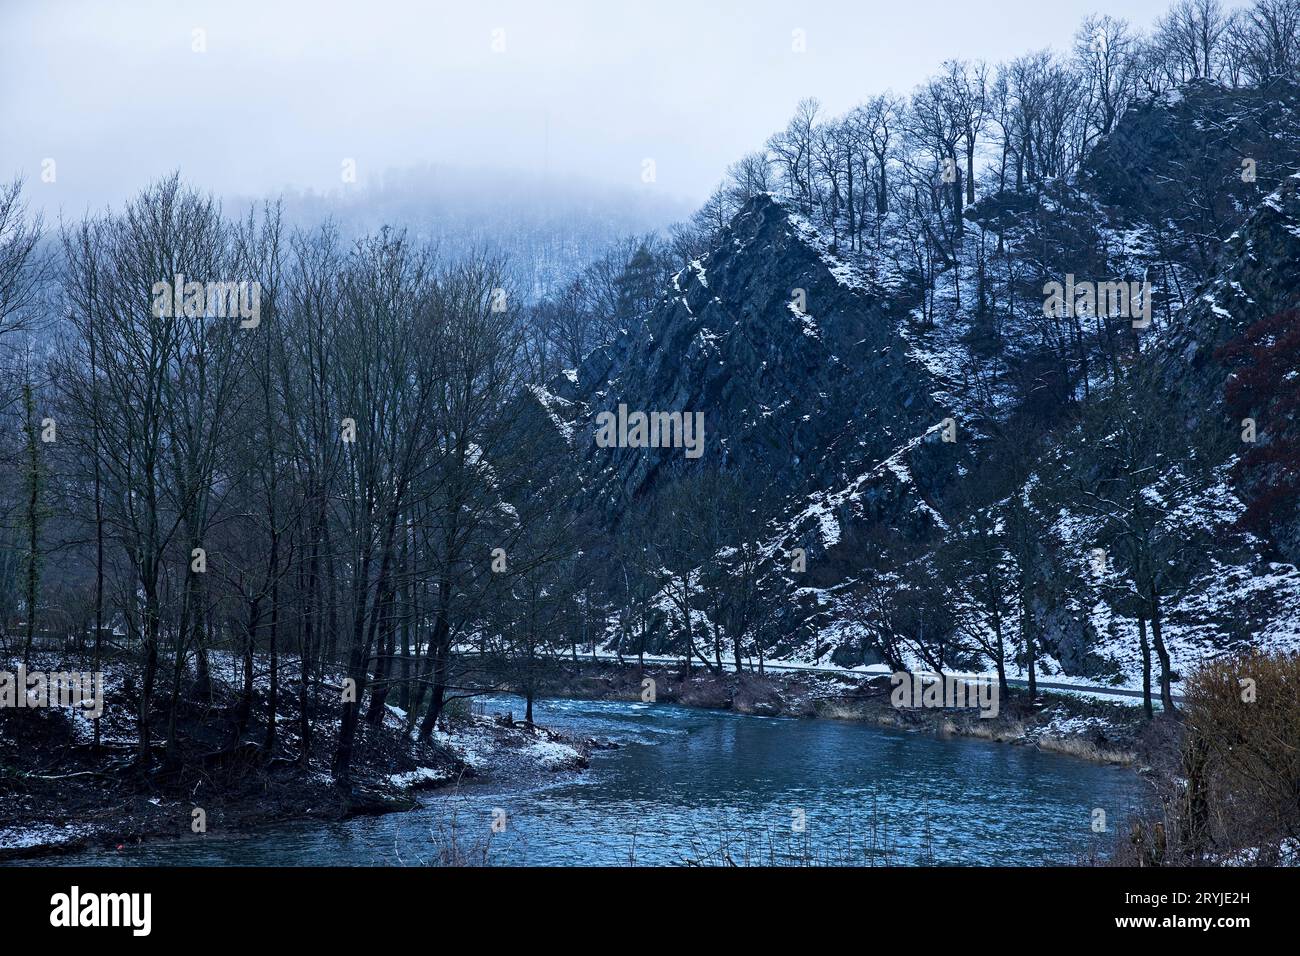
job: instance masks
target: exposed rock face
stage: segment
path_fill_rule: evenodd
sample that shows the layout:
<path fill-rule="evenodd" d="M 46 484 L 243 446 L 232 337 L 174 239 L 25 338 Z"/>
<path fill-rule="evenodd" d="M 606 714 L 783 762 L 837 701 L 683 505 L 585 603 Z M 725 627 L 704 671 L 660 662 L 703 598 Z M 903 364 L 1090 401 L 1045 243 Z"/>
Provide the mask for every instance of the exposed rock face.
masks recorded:
<path fill-rule="evenodd" d="M 703 412 L 705 427 L 704 458 L 737 470 L 753 483 L 795 503 L 847 480 L 940 421 L 944 414 L 929 395 L 936 388 L 923 369 L 909 359 L 897 330 L 901 302 L 821 249 L 816 235 L 767 195 L 752 200 L 736 217 L 722 246 L 675 277 L 673 286 L 639 328 L 624 333 L 611 349 L 594 352 L 577 372 L 576 381 L 565 380 L 553 387 L 575 428 L 575 444 L 611 507 L 634 500 L 668 476 L 680 474 L 693 465 L 681 449 L 598 448 L 595 416 L 625 403 L 629 410 Z"/>
<path fill-rule="evenodd" d="M 1259 321 L 1300 306 L 1300 83 L 1280 77 L 1263 88 L 1228 89 L 1210 80 L 1194 81 L 1180 92 L 1135 105 L 1089 156 L 1082 179 L 1115 218 L 1166 229 L 1165 245 L 1199 282 L 1188 303 L 1145 354 L 1179 425 L 1220 461 L 1243 451 L 1240 443 L 1212 442 L 1214 435 L 1239 432 L 1241 422 L 1230 420 L 1222 398 L 1232 368 L 1215 353 Z M 1272 529 L 1278 555 L 1300 563 L 1300 510 L 1293 521 Z"/>
<path fill-rule="evenodd" d="M 1300 149 L 1300 83 L 1280 77 L 1263 88 L 1228 89 L 1211 80 L 1195 80 L 1179 91 L 1132 106 L 1109 136 L 1100 141 L 1087 159 L 1082 182 L 1118 218 L 1156 223 L 1167 229 L 1165 240 L 1200 279 L 1206 277 L 1222 253 L 1222 244 L 1281 182 L 1295 172 Z"/>
<path fill-rule="evenodd" d="M 1300 305 L 1300 171 L 1288 177 L 1279 188 L 1259 202 L 1248 221 L 1228 239 L 1214 274 L 1171 333 L 1165 347 L 1154 354 L 1172 398 L 1186 407 L 1189 425 L 1195 425 L 1206 412 L 1222 413 L 1213 399 L 1219 395 L 1229 370 L 1215 358 L 1214 351 L 1261 319 Z"/>
<path fill-rule="evenodd" d="M 1259 321 L 1300 308 L 1300 171 L 1285 180 L 1279 189 L 1264 200 L 1251 220 L 1226 243 L 1223 272 L 1215 276 L 1178 344 L 1179 353 L 1196 375 L 1221 396 L 1228 375 L 1222 358 L 1214 351 Z M 1271 530 L 1271 540 L 1283 558 L 1300 566 L 1300 501 L 1294 501 L 1289 510 L 1280 510 Z M 1267 444 L 1295 441 L 1295 422 L 1264 422 L 1261 441 Z M 1234 419 L 1225 426 L 1235 432 L 1242 424 Z M 1170 368 L 1167 376 L 1177 376 L 1177 368 Z M 1288 375 L 1300 374 L 1300 369 L 1293 369 Z M 1284 458 L 1287 453 L 1275 448 Z"/>
<path fill-rule="evenodd" d="M 1188 188 L 1202 188 L 1221 200 L 1220 212 L 1241 219 L 1292 172 L 1300 142 L 1300 83 L 1280 77 L 1263 88 L 1229 89 L 1212 80 L 1194 80 L 1177 92 L 1134 104 L 1107 137 L 1098 142 L 1085 163 L 1084 182 L 1102 201 L 1117 210 L 1142 215 L 1157 211 L 1182 215 L 1187 211 L 1173 208 L 1184 199 Z"/>
<path fill-rule="evenodd" d="M 767 530 L 769 570 L 780 575 L 788 548 L 808 550 L 808 573 L 783 594 L 773 655 L 819 656 L 836 649 L 835 592 L 871 573 L 870 555 L 882 537 L 924 550 L 993 500 L 979 504 L 958 489 L 974 467 L 987 467 L 975 422 L 961 421 L 962 441 L 944 442 L 942 421 L 960 416 L 956 385 L 916 357 L 918 337 L 910 319 L 920 291 L 902 279 L 878 280 L 836 256 L 814 229 L 771 197 L 760 195 L 741 209 L 717 249 L 681 272 L 641 323 L 546 390 L 534 390 L 537 406 L 565 439 L 606 527 L 615 531 L 630 505 L 693 468 L 722 465 L 777 501 L 777 518 Z M 1028 235 L 1020 270 L 1029 277 L 1062 272 L 1140 277 L 1154 259 L 1150 246 L 1114 251 L 1115 238 L 1157 227 L 1175 236 L 1171 260 L 1200 280 L 1185 309 L 1163 317 L 1138 355 L 1124 356 L 1157 374 L 1168 406 L 1190 432 L 1222 432 L 1227 424 L 1221 393 L 1230 370 L 1214 353 L 1256 320 L 1300 304 L 1300 161 L 1300 87 L 1287 82 L 1265 91 L 1230 91 L 1202 82 L 1183 94 L 1135 106 L 1095 151 L 1078 183 L 1049 182 L 1034 193 L 989 197 L 967 211 L 968 219 L 1013 250 Z M 1183 627 L 1195 651 L 1264 633 L 1285 611 L 1274 598 L 1300 586 L 1300 576 L 1276 576 L 1262 599 L 1232 611 L 1257 589 L 1265 561 L 1246 537 L 1223 535 L 1212 561 L 1218 568 L 1186 607 L 1170 609 L 1171 628 Z M 703 412 L 706 427 L 703 458 L 688 459 L 681 448 L 601 448 L 596 441 L 596 416 L 623 404 L 631 411 Z M 1097 645 L 1128 646 L 1119 608 L 1098 608 L 1062 603 L 1040 635 L 1042 650 L 1073 673 L 1099 673 Z M 1066 380 L 1055 405 L 1022 394 L 1006 402 L 1001 413 L 1029 418 L 1056 453 L 1098 471 L 1110 466 L 1077 436 L 1076 382 Z M 1035 362 L 1033 324 L 1020 313 L 1006 316 L 1006 332 L 983 361 Z M 1056 546 L 1068 567 L 1050 573 L 1075 575 L 1090 544 L 1062 535 Z M 1214 194 L 1204 222 L 1191 220 L 1185 210 L 1200 190 Z M 1256 159 L 1253 183 L 1240 178 L 1242 156 Z M 1021 290 L 1018 310 L 1037 310 L 1034 290 Z M 1200 488 L 1207 498 L 1232 494 L 1226 486 Z M 1231 460 L 1220 442 L 1215 465 Z M 968 334 L 959 328 L 949 339 L 959 345 Z"/>

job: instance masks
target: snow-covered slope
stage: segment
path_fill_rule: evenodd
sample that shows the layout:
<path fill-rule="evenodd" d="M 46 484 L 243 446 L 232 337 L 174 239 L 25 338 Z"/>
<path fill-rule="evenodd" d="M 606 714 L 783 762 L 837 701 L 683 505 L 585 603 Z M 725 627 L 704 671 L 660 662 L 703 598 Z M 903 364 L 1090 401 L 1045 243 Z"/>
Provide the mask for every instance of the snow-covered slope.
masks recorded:
<path fill-rule="evenodd" d="M 1300 304 L 1300 177 L 1278 171 L 1300 167 L 1300 121 L 1295 90 L 1237 93 L 1210 86 L 1136 107 L 1103 143 L 1076 182 L 1046 181 L 1029 192 L 986 197 L 967 211 L 969 227 L 947 266 L 925 280 L 904 266 L 887 222 L 883 246 L 838 251 L 808 220 L 770 194 L 744 206 L 715 250 L 682 270 L 641 324 L 533 397 L 574 456 L 611 536 L 623 534 L 633 503 L 667 494 L 694 469 L 719 469 L 740 477 L 763 520 L 744 532 L 762 558 L 760 591 L 775 610 L 752 635 L 771 658 L 852 666 L 879 662 L 886 643 L 908 663 L 936 656 L 953 667 L 988 668 L 992 599 L 974 592 L 997 580 L 1008 673 L 1024 672 L 1026 632 L 1033 635 L 1039 673 L 1140 687 L 1139 617 L 1152 617 L 1139 575 L 1156 586 L 1162 635 L 1175 671 L 1241 645 L 1300 647 L 1300 574 L 1285 540 L 1240 525 L 1249 490 L 1241 485 L 1239 425 L 1226 412 L 1222 391 L 1233 369 L 1220 350 L 1261 319 Z M 1259 178 L 1232 189 L 1212 242 L 1195 247 L 1178 188 L 1133 188 L 1129 180 L 1194 155 L 1234 156 L 1247 146 L 1259 155 Z M 1077 333 L 1044 319 L 1041 286 L 1066 272 L 1153 282 L 1153 322 L 1139 334 L 1125 321 L 1098 320 Z M 623 404 L 634 410 L 704 413 L 707 453 L 696 463 L 676 449 L 603 448 L 594 440 L 597 414 Z M 1109 511 L 1096 502 L 1134 476 L 1152 526 L 1136 551 L 1124 502 Z M 681 652 L 682 611 L 662 594 L 652 602 L 664 620 L 647 651 Z M 693 633 L 709 635 L 715 610 L 702 601 L 690 614 Z M 980 578 L 975 546 L 988 540 L 999 557 Z M 734 555 L 701 556 L 701 575 Z M 608 599 L 612 634 L 620 617 L 612 587 Z M 1134 143 L 1161 142 L 1167 152 L 1149 155 Z"/>

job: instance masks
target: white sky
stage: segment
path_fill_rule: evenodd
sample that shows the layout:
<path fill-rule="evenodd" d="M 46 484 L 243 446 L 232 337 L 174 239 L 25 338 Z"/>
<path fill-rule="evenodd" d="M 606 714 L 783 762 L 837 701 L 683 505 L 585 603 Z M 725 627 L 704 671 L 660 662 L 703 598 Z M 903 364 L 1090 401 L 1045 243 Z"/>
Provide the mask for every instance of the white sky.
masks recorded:
<path fill-rule="evenodd" d="M 627 184 L 696 202 L 707 196 L 727 165 L 785 123 L 799 98 L 816 95 L 830 112 L 839 112 L 885 88 L 905 92 L 951 57 L 996 61 L 1050 45 L 1066 50 L 1079 20 L 1092 11 L 1126 17 L 1145 29 L 1170 0 L 745 0 L 461 0 L 457 2 L 212 0 L 94 3 L 75 0 L 0 0 L 0 181 L 22 172 L 34 203 L 52 212 L 113 203 L 177 166 L 189 182 L 224 195 L 263 194 L 288 186 L 327 190 L 340 188 L 342 159 L 354 158 L 360 185 L 388 168 L 434 163 L 521 168 Z M 41 162 L 50 157 L 57 162 L 55 183 L 41 183 Z M 642 161 L 655 160 L 657 182 L 642 184 Z M 805 30 L 807 53 L 792 52 L 792 30 Z M 206 53 L 192 52 L 194 29 L 206 30 Z M 504 30 L 505 52 L 492 52 L 495 29 Z"/>

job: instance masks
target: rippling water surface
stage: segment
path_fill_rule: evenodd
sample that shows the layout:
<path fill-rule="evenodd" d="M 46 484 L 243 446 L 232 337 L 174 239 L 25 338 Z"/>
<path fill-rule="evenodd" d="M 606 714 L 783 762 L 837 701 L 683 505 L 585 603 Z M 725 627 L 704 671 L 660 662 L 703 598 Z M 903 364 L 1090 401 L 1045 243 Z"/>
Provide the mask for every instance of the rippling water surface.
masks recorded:
<path fill-rule="evenodd" d="M 524 786 L 477 783 L 424 795 L 420 810 L 329 825 L 282 826 L 235 838 L 207 837 L 116 852 L 86 852 L 58 861 L 83 864 L 424 865 L 458 854 L 502 864 L 845 863 L 1008 865 L 1071 863 L 1109 843 L 1110 835 L 1093 833 L 1094 809 L 1102 809 L 1112 830 L 1141 805 L 1144 788 L 1136 773 L 1021 747 L 913 734 L 833 721 L 759 718 L 659 704 L 553 700 L 538 702 L 538 723 L 616 742 L 620 749 L 593 752 L 590 770 Z M 487 699 L 488 710 L 522 710 L 517 699 Z M 504 832 L 492 833 L 493 819 L 505 821 Z"/>

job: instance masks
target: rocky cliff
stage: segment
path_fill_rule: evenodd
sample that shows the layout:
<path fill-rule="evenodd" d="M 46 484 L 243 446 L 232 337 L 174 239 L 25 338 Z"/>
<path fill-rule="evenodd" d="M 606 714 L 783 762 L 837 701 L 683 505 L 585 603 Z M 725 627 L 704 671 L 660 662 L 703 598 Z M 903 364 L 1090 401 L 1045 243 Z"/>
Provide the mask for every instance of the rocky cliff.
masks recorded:
<path fill-rule="evenodd" d="M 1156 386 L 1170 428 L 1186 428 L 1200 475 L 1179 474 L 1185 507 L 1170 507 L 1164 534 L 1208 541 L 1205 560 L 1191 563 L 1169 615 L 1168 643 L 1181 663 L 1242 642 L 1300 643 L 1300 590 L 1295 537 L 1260 538 L 1237 527 L 1243 496 L 1232 469 L 1239 451 L 1222 393 L 1232 369 L 1220 349 L 1261 319 L 1300 304 L 1300 138 L 1300 97 L 1293 83 L 1262 91 L 1234 91 L 1197 83 L 1180 95 L 1137 105 L 1098 146 L 1077 181 L 1048 183 L 1032 195 L 994 196 L 969 211 L 974 242 L 1008 247 L 1007 276 L 1027 273 L 1019 301 L 1003 307 L 996 339 L 981 332 L 991 318 L 944 296 L 953 276 L 940 274 L 928 290 L 903 269 L 883 275 L 861 256 L 835 251 L 807 222 L 768 194 L 749 201 L 712 251 L 680 272 L 640 323 L 533 398 L 567 444 L 608 532 L 616 535 L 632 504 L 668 487 L 695 468 L 723 468 L 740 477 L 763 508 L 767 598 L 780 605 L 768 646 L 776 656 L 860 663 L 878 659 L 847 611 L 846 597 L 880 571 L 883 551 L 925 568 L 946 539 L 984 513 L 1000 521 L 1011 499 L 1035 497 L 1045 483 L 1087 481 L 1117 467 L 1112 452 L 1085 427 L 1109 388 L 1103 362 L 1136 364 Z M 1046 497 L 1042 575 L 1061 577 L 1066 593 L 1040 623 L 1044 667 L 1132 682 L 1136 664 L 1135 622 L 1121 590 L 1089 585 L 1086 559 L 1103 535 L 1105 523 Z M 1157 277 L 1158 320 L 1143 336 L 1118 327 L 1101 331 L 1134 343 L 1124 353 L 1086 353 L 1044 399 L 1045 366 L 1060 348 L 1041 336 L 1041 279 L 1076 262 L 1117 274 Z M 702 412 L 706 433 L 703 457 L 693 461 L 679 448 L 600 447 L 596 417 L 622 405 L 631 411 Z M 1014 469 L 988 436 L 1008 432 L 1019 419 L 1040 462 L 1023 487 L 1004 486 Z M 917 325 L 915 311 L 924 292 L 936 303 L 933 325 Z M 807 572 L 796 576 L 786 564 L 793 548 L 807 552 Z M 958 281 L 984 267 L 957 260 Z M 973 491 L 972 474 L 983 471 L 983 488 Z M 1207 189 L 1214 202 L 1194 202 Z"/>

